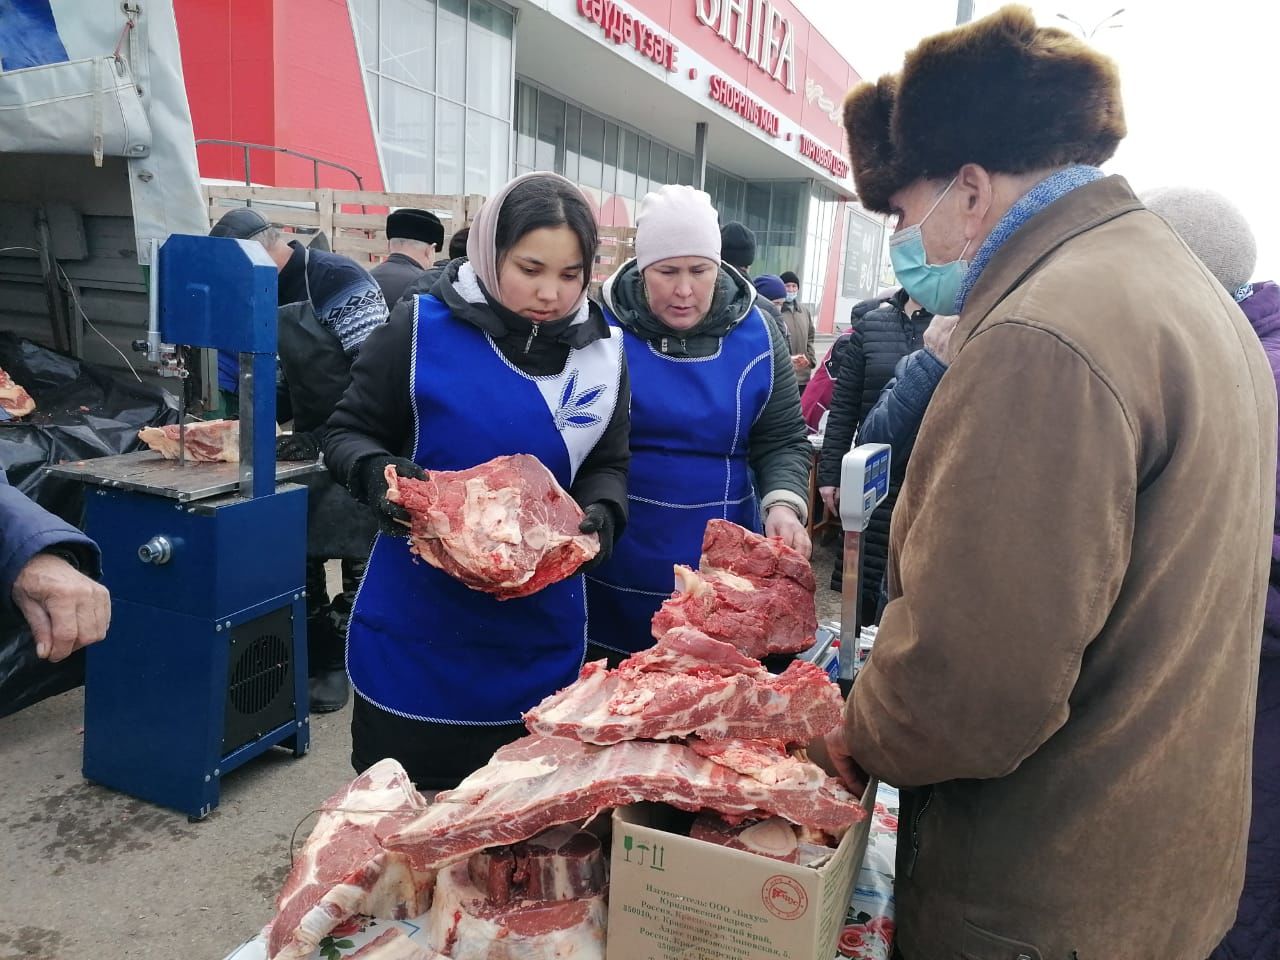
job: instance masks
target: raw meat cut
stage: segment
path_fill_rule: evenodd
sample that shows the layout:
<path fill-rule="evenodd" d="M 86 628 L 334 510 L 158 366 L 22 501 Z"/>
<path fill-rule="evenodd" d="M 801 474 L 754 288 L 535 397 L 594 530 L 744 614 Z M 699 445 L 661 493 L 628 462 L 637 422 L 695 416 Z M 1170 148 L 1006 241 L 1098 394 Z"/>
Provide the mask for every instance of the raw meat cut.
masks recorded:
<path fill-rule="evenodd" d="M 688 745 L 693 752 L 710 761 L 766 785 L 787 784 L 793 787 L 808 786 L 816 790 L 821 788 L 829 779 L 821 768 L 805 759 L 797 757 L 788 752 L 784 743 L 778 740 L 709 740 L 691 739 Z M 820 824 L 794 821 L 804 826 L 816 827 Z"/>
<path fill-rule="evenodd" d="M 464 780 L 457 789 L 440 794 L 431 807 L 390 834 L 379 834 L 388 850 L 406 853 L 416 870 L 427 870 L 455 862 L 487 847 L 517 843 L 558 824 L 582 820 L 603 809 L 643 801 L 662 802 L 694 813 L 708 807 L 730 818 L 775 815 L 836 834 L 866 816 L 854 797 L 817 767 L 788 756 L 767 744 L 751 753 L 738 741 L 730 741 L 733 750 L 719 750 L 717 763 L 703 757 L 689 745 L 677 742 L 627 741 L 603 748 L 574 740 L 533 735 L 499 748 L 487 765 Z M 739 759 L 754 772 L 745 776 L 730 766 Z M 775 775 L 769 771 L 770 762 L 779 769 Z"/>
<path fill-rule="evenodd" d="M 0 409 L 6 412 L 10 418 L 19 418 L 27 415 L 35 411 L 36 407 L 34 400 L 25 388 L 15 382 L 6 371 L 0 368 Z"/>
<path fill-rule="evenodd" d="M 745 821 L 735 825 L 711 811 L 705 811 L 695 819 L 689 834 L 691 838 L 792 863 L 798 862 L 799 844 L 796 827 L 785 820 L 776 817 L 758 821 Z"/>
<path fill-rule="evenodd" d="M 390 928 L 352 954 L 346 956 L 345 960 L 449 960 L 433 950 L 412 941 L 399 928 Z"/>
<path fill-rule="evenodd" d="M 239 462 L 239 421 L 232 420 L 195 421 L 186 426 L 185 437 L 185 459 L 194 462 Z M 179 460 L 179 427 L 175 423 L 161 427 L 147 427 L 140 430 L 138 436 L 149 448 L 159 453 L 166 459 Z"/>
<path fill-rule="evenodd" d="M 505 904 L 493 904 L 473 881 L 466 863 L 459 863 L 441 871 L 427 926 L 429 943 L 452 960 L 603 960 L 607 918 L 607 905 L 602 892 L 578 899 L 546 901 L 521 901 Z"/>
<path fill-rule="evenodd" d="M 693 734 L 705 738 L 771 738 L 804 745 L 834 729 L 841 721 L 843 703 L 838 688 L 822 669 L 811 663 L 794 660 L 780 676 L 771 675 L 759 661 L 743 656 L 733 645 L 713 639 L 691 627 L 675 627 L 661 636 L 656 646 L 631 656 L 611 672 L 604 661 L 587 663 L 575 683 L 548 698 L 524 715 L 529 731 L 547 736 L 571 737 L 589 743 L 605 745 L 634 739 L 669 739 Z"/>
<path fill-rule="evenodd" d="M 602 893 L 606 883 L 606 863 L 599 838 L 571 824 L 565 824 L 551 829 L 527 841 L 508 847 L 493 847 L 475 854 L 468 861 L 469 874 L 474 885 L 483 890 L 489 903 L 500 905 L 522 900 L 554 901 L 575 899 Z"/>
<path fill-rule="evenodd" d="M 652 619 L 652 635 L 659 640 L 670 628 L 685 625 L 694 627 L 713 638 L 730 643 L 746 654 L 759 658 L 772 654 L 800 652 L 812 646 L 817 627 L 814 577 L 808 560 L 777 538 L 766 538 L 725 520 L 709 520 L 705 531 L 699 571 L 680 565 L 675 566 L 676 594 L 664 603 Z"/>
<path fill-rule="evenodd" d="M 409 532 L 412 552 L 472 588 L 505 599 L 527 596 L 568 577 L 599 552 L 599 536 L 578 532 L 584 513 L 537 458 L 522 454 L 500 457 L 463 471 L 431 471 L 426 481 L 397 476 L 394 467 L 387 467 L 388 499 L 401 504 L 413 517 Z"/>
<path fill-rule="evenodd" d="M 302 960 L 340 923 L 358 914 L 390 919 L 404 919 L 424 914 L 430 904 L 435 874 L 413 870 L 403 855 L 384 850 L 376 837 L 410 822 L 428 806 L 398 762 L 386 758 L 373 766 L 324 803 L 318 823 L 298 856 L 277 900 L 277 914 L 268 929 L 268 956 L 277 960 Z"/>

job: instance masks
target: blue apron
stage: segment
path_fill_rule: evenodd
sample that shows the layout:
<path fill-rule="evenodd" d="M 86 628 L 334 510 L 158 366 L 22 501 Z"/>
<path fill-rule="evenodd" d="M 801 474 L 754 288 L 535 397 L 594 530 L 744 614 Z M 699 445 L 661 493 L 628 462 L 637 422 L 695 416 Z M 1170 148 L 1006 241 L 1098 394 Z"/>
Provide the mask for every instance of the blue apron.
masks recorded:
<path fill-rule="evenodd" d="M 769 399 L 773 384 L 772 342 L 765 317 L 755 308 L 725 337 L 714 355 L 697 359 L 661 355 L 648 341 L 624 331 L 624 343 L 632 386 L 631 439 L 632 457 L 628 482 L 629 520 L 611 558 L 587 576 L 590 641 L 616 651 L 633 652 L 653 646 L 649 622 L 661 603 L 673 593 L 673 564 L 698 565 L 706 521 L 719 517 L 759 531 L 760 519 L 748 458 L 748 434 Z"/>
<path fill-rule="evenodd" d="M 501 601 L 470 588 L 410 554 L 407 539 L 379 534 L 354 606 L 349 634 L 347 662 L 352 684 L 362 697 L 385 711 L 415 720 L 484 726 L 519 722 L 521 713 L 575 679 L 585 655 L 585 598 L 581 575 L 551 585 L 531 596 Z M 523 453 L 538 457 L 567 491 L 578 468 L 605 431 L 617 401 L 621 367 L 620 334 L 571 352 L 562 373 L 534 378 L 509 364 L 486 334 L 454 316 L 441 301 L 426 295 L 415 298 L 412 356 L 412 398 L 416 435 L 413 460 L 427 470 L 464 470 L 500 455 Z"/>

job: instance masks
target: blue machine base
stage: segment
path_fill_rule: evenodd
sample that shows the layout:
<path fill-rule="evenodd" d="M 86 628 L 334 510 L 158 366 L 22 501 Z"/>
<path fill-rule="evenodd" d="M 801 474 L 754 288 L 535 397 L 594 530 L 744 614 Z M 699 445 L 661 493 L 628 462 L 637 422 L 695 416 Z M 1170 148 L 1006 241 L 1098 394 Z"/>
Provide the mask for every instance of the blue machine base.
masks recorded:
<path fill-rule="evenodd" d="M 221 777 L 275 746 L 289 747 L 297 758 L 306 754 L 310 744 L 304 590 L 306 490 L 293 487 L 267 497 L 210 504 L 179 504 L 159 496 L 114 490 L 92 490 L 86 498 L 86 532 L 102 546 L 104 580 L 112 595 L 112 622 L 107 638 L 86 650 L 84 777 L 103 785 L 199 819 L 218 806 Z M 162 565 L 142 562 L 137 547 L 158 534 L 173 543 L 172 560 Z"/>

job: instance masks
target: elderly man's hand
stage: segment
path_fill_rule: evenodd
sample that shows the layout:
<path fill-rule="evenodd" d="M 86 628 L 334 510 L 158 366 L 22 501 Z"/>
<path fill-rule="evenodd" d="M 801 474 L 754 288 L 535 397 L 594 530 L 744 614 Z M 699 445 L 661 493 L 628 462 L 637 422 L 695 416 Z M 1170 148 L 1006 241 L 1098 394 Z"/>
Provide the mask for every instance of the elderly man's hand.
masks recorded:
<path fill-rule="evenodd" d="M 32 558 L 20 571 L 12 590 L 13 601 L 25 618 L 32 632 L 38 656 L 54 662 L 61 661 L 80 648 L 101 640 L 106 634 L 110 620 L 110 598 L 107 590 L 95 581 L 83 575 L 64 559 L 53 554 L 41 553 Z"/>
<path fill-rule="evenodd" d="M 766 512 L 765 527 L 765 535 L 771 537 L 780 537 L 784 542 L 807 558 L 811 551 L 811 542 L 804 524 L 800 521 L 799 516 L 795 509 L 784 504 L 775 504 Z"/>
<path fill-rule="evenodd" d="M 824 737 L 814 741 L 806 748 L 809 759 L 816 763 L 832 775 L 838 777 L 855 796 L 861 797 L 865 791 L 868 781 L 868 776 L 857 764 L 851 755 L 846 743 L 843 724 L 830 732 Z"/>
<path fill-rule="evenodd" d="M 954 358 L 955 352 L 959 345 L 951 343 L 951 336 L 958 322 L 958 316 L 947 316 L 935 315 L 923 335 L 923 345 L 944 364 L 950 365 Z"/>

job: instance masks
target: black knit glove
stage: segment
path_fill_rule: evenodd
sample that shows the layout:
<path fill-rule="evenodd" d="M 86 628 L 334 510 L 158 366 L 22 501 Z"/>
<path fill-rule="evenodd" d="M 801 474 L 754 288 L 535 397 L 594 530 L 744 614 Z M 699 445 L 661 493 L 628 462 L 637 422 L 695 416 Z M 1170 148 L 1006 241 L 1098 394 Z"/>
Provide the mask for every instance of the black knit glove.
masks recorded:
<path fill-rule="evenodd" d="M 367 504 L 373 511 L 381 531 L 389 536 L 406 537 L 409 529 L 405 526 L 410 520 L 410 515 L 404 507 L 387 499 L 389 487 L 385 475 L 385 467 L 393 464 L 398 476 L 422 480 L 427 479 L 427 473 L 413 461 L 405 458 L 386 456 L 373 456 L 359 462 L 354 472 L 356 482 L 348 487 L 355 498 Z"/>
<path fill-rule="evenodd" d="M 598 534 L 600 545 L 599 553 L 580 568 L 580 572 L 590 572 L 608 560 L 613 550 L 616 525 L 613 510 L 609 505 L 601 502 L 595 502 L 584 508 L 584 518 L 580 524 L 579 531 L 587 534 L 594 533 Z"/>
<path fill-rule="evenodd" d="M 321 451 L 321 446 L 318 438 L 315 433 L 304 432 L 280 435 L 276 439 L 276 461 L 304 461 L 317 459 Z"/>

